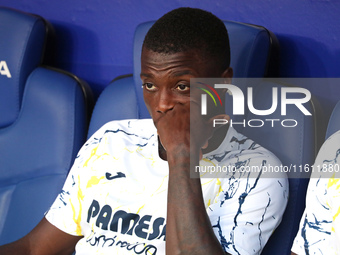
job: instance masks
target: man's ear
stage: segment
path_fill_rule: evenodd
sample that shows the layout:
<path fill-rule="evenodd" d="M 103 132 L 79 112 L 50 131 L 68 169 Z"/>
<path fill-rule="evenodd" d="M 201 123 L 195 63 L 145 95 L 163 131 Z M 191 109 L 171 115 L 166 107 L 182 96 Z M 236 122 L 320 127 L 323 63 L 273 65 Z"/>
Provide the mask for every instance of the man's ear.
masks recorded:
<path fill-rule="evenodd" d="M 226 83 L 227 83 L 231 84 L 231 80 L 233 76 L 233 69 L 230 67 L 228 67 L 222 74 L 222 78 L 225 78 L 226 79 Z"/>
<path fill-rule="evenodd" d="M 233 73 L 233 69 L 230 67 L 228 67 L 222 74 L 221 78 L 223 79 L 223 83 L 226 84 L 231 84 L 232 82 Z M 227 89 L 223 89 L 223 91 L 221 91 L 221 95 L 223 95 L 224 97 L 224 95 L 227 91 Z"/>

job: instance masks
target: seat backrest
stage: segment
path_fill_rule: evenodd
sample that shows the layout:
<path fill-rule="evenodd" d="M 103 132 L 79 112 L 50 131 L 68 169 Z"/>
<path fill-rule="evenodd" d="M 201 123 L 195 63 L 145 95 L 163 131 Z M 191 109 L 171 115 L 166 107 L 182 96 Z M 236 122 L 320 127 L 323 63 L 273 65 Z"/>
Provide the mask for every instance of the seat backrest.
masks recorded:
<path fill-rule="evenodd" d="M 329 138 L 330 136 L 340 129 L 340 101 L 339 101 L 334 108 L 330 117 L 327 128 L 326 135 L 325 139 Z"/>
<path fill-rule="evenodd" d="M 90 91 L 87 85 L 76 77 L 56 69 L 39 66 L 44 54 L 46 31 L 42 18 L 29 14 L 10 9 L 0 8 L 0 20 L 5 22 L 1 22 L 0 31 L 0 56 L 6 63 L 6 69 L 2 68 L 3 73 L 0 77 L 1 103 L 6 102 L 0 109 L 0 118 L 3 122 L 0 131 L 0 245 L 14 241 L 28 233 L 42 218 L 60 191 L 77 152 L 86 139 L 88 123 L 88 112 L 90 108 L 87 102 L 91 98 Z M 3 39 L 13 38 L 4 45 Z M 11 75 L 7 75 L 7 67 Z M 7 53 L 2 55 L 2 51 Z"/>
<path fill-rule="evenodd" d="M 316 156 L 317 148 L 319 147 L 317 135 L 322 135 L 316 121 L 317 117 L 317 113 L 315 99 L 313 98 L 303 105 L 312 115 L 310 116 L 306 115 L 298 108 L 294 105 L 287 105 L 287 113 L 283 116 L 281 112 L 281 104 L 279 103 L 275 112 L 269 115 L 259 116 L 249 112 L 245 119 L 246 126 L 243 130 L 243 133 L 274 153 L 283 162 L 283 167 L 281 171 L 287 172 L 289 179 L 289 200 L 281 223 L 270 238 L 261 254 L 266 255 L 290 255 L 290 251 L 293 241 L 298 230 L 300 219 L 305 207 L 305 197 L 311 171 L 310 171 Z M 276 80 L 272 81 L 257 82 L 253 96 L 254 107 L 257 109 L 270 109 L 273 102 L 273 88 L 277 88 L 278 98 L 281 98 L 281 88 L 288 88 L 286 82 Z M 289 98 L 301 98 L 301 93 L 289 93 Z"/>
<path fill-rule="evenodd" d="M 46 21 L 40 17 L 20 12 L 12 9 L 1 7 L 0 10 L 0 93 L 0 128 L 12 124 L 16 119 L 20 110 L 25 83 L 30 73 L 42 62 L 44 54 L 45 44 L 48 32 L 48 27 Z"/>
<path fill-rule="evenodd" d="M 136 118 L 151 118 L 144 103 L 142 89 L 141 90 L 142 83 L 140 78 L 141 66 L 141 50 L 145 35 L 154 23 L 154 20 L 140 24 L 136 29 L 134 37 L 133 52 L 133 74 L 119 77 L 112 81 L 100 96 L 96 104 L 90 125 L 88 137 L 90 136 L 99 128 L 108 121 L 113 120 Z M 269 31 L 263 27 L 230 21 L 224 21 L 228 31 L 229 35 L 231 54 L 231 66 L 234 70 L 234 77 L 253 77 L 276 76 L 278 73 L 278 62 L 277 60 L 279 56 L 278 49 L 279 48 L 277 38 Z M 112 99 L 109 106 L 108 104 L 107 96 Z M 110 112 L 104 111 L 105 107 L 110 107 Z M 230 108 L 228 103 L 227 109 Z M 105 102 L 102 105 L 101 101 Z M 244 90 L 245 84 L 242 89 Z"/>

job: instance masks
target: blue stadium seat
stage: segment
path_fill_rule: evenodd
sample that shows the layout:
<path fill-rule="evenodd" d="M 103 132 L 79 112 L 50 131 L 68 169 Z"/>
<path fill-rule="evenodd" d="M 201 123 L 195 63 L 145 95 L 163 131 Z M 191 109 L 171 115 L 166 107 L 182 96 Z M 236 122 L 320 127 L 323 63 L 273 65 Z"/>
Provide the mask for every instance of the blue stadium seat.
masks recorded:
<path fill-rule="evenodd" d="M 273 82 L 253 79 L 251 80 L 241 78 L 275 77 L 278 72 L 278 43 L 275 36 L 263 27 L 229 21 L 224 21 L 229 32 L 231 52 L 231 66 L 234 70 L 234 81 L 238 83 L 246 96 L 246 87 L 250 85 L 255 80 L 257 85 L 254 91 L 254 105 L 259 109 L 269 109 L 272 102 L 271 92 L 273 87 L 283 88 L 279 81 L 275 80 Z M 113 80 L 102 92 L 95 106 L 91 120 L 88 136 L 89 137 L 99 128 L 108 121 L 135 118 L 150 118 L 143 100 L 140 77 L 140 53 L 144 37 L 153 22 L 147 22 L 138 26 L 135 33 L 134 44 L 134 70 L 133 74 L 119 77 Z M 309 102 L 305 106 L 313 114 L 312 118 L 304 115 L 296 108 L 289 110 L 286 119 L 298 119 L 299 125 L 296 129 L 291 129 L 278 126 L 274 128 L 265 127 L 256 129 L 247 127 L 242 127 L 237 129 L 274 152 L 282 161 L 285 166 L 296 165 L 312 164 L 316 155 L 317 142 L 315 120 L 315 114 L 313 102 Z M 290 254 L 291 244 L 297 230 L 300 218 L 303 211 L 305 195 L 308 182 L 308 173 L 302 173 L 298 176 L 294 175 L 290 180 L 289 202 L 282 223 L 269 241 L 262 254 L 271 255 L 283 255 Z M 280 107 L 272 115 L 261 118 L 283 118 L 280 114 Z M 226 108 L 230 111 L 232 103 L 231 96 L 226 97 Z M 256 117 L 248 111 L 245 115 L 246 121 Z M 234 119 L 238 120 L 239 116 Z"/>
<path fill-rule="evenodd" d="M 312 115 L 310 116 L 306 115 L 294 105 L 287 105 L 287 115 L 282 116 L 280 101 L 277 109 L 274 113 L 264 116 L 260 116 L 248 113 L 246 117 L 246 123 L 250 120 L 261 120 L 265 123 L 262 127 L 256 128 L 248 126 L 244 128 L 243 133 L 274 153 L 282 161 L 283 165 L 287 169 L 291 169 L 288 174 L 290 187 L 288 204 L 281 223 L 270 238 L 266 246 L 261 254 L 266 255 L 290 255 L 290 251 L 293 241 L 298 230 L 300 219 L 304 210 L 305 204 L 305 197 L 310 175 L 310 168 L 313 164 L 316 156 L 317 151 L 320 146 L 320 137 L 325 132 L 318 126 L 316 121 L 319 115 L 318 104 L 315 98 L 312 97 L 311 100 L 303 105 Z M 282 97 L 280 92 L 282 88 L 287 88 L 289 84 L 281 79 L 272 79 L 256 82 L 253 95 L 254 107 L 257 109 L 269 109 L 272 104 L 272 88 L 278 88 L 278 98 Z M 301 93 L 289 93 L 289 98 L 301 98 Z M 255 121 L 253 125 L 260 125 L 259 121 Z M 268 122 L 269 119 L 281 121 Z M 281 124 L 283 120 L 286 120 Z"/>
<path fill-rule="evenodd" d="M 327 129 L 326 133 L 326 137 L 325 139 L 329 138 L 330 136 L 340 129 L 340 101 L 339 101 L 334 108 L 331 115 L 329 120 Z"/>
<path fill-rule="evenodd" d="M 86 138 L 90 106 L 91 92 L 86 84 L 74 76 L 46 66 L 42 66 L 45 54 L 46 42 L 50 30 L 47 22 L 41 17 L 6 8 L 0 8 L 0 107 L 0 245 L 14 241 L 28 233 L 42 218 L 60 191 L 77 152 Z"/>
<path fill-rule="evenodd" d="M 25 83 L 29 74 L 43 61 L 45 41 L 47 34 L 47 25 L 44 20 L 31 15 L 27 15 L 17 11 L 5 8 L 0 8 L 0 34 L 1 38 L 0 43 L 0 77 L 1 81 L 0 92 L 0 127 L 6 127 L 13 123 L 16 119 L 20 110 Z"/>

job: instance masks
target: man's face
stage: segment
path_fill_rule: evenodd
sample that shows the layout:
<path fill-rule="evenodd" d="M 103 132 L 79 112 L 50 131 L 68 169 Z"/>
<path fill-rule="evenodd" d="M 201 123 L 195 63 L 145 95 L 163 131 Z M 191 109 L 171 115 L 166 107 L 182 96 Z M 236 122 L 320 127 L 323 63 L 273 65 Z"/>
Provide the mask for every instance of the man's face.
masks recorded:
<path fill-rule="evenodd" d="M 148 110 L 156 126 L 159 119 L 168 111 L 173 109 L 174 105 L 188 103 L 193 100 L 192 93 L 190 93 L 190 78 L 215 77 L 219 77 L 221 74 L 214 69 L 212 64 L 202 60 L 197 51 L 179 52 L 180 53 L 169 54 L 157 53 L 144 48 L 142 52 L 141 61 L 141 77 L 143 85 L 143 90 L 144 100 Z"/>

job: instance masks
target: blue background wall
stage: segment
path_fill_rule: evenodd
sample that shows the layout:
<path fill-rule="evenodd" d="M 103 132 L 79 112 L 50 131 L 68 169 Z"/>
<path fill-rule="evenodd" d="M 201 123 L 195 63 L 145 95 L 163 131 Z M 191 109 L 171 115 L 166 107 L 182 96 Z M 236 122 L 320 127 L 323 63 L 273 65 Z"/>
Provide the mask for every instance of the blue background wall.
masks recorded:
<path fill-rule="evenodd" d="M 167 11 L 182 6 L 198 7 L 212 12 L 222 19 L 251 23 L 264 26 L 276 34 L 279 40 L 281 48 L 281 77 L 340 77 L 340 0 L 334 0 L 224 0 L 169 0 L 165 1 L 147 0 L 16 0 L 0 0 L 0 5 L 38 14 L 46 18 L 54 25 L 57 34 L 58 52 L 56 63 L 57 67 L 65 69 L 88 81 L 97 96 L 112 79 L 119 75 L 132 72 L 132 40 L 135 27 L 142 22 L 157 19 Z M 320 101 L 328 114 L 334 105 L 340 98 L 340 85 L 312 84 L 308 88 Z"/>

